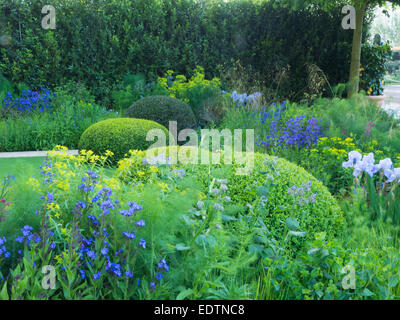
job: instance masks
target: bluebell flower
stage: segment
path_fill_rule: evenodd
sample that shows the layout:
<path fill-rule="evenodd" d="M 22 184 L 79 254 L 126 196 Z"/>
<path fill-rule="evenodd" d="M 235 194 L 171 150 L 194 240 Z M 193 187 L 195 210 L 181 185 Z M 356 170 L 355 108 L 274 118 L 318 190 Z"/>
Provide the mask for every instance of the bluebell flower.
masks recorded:
<path fill-rule="evenodd" d="M 134 276 L 130 270 L 127 270 L 125 273 L 126 277 L 131 278 Z"/>
<path fill-rule="evenodd" d="M 146 247 L 146 240 L 145 240 L 142 238 L 141 237 L 139 244 L 139 246 L 145 249 Z"/>
<path fill-rule="evenodd" d="M 107 200 L 103 201 L 100 205 L 100 209 L 102 209 L 103 210 L 103 214 L 108 214 L 110 213 L 110 209 L 114 209 L 115 207 L 115 206 L 111 200 Z"/>
<path fill-rule="evenodd" d="M 86 209 L 87 207 L 86 203 L 85 202 L 80 200 L 80 201 L 77 202 L 77 207 L 79 207 L 81 209 Z"/>
<path fill-rule="evenodd" d="M 134 213 L 132 212 L 134 211 L 122 210 L 120 212 L 121 215 L 126 216 L 124 217 L 130 216 Z"/>
<path fill-rule="evenodd" d="M 99 224 L 99 220 L 92 214 L 89 214 L 88 217 L 88 219 L 93 223 L 91 224 L 95 225 Z"/>
<path fill-rule="evenodd" d="M 121 277 L 122 274 L 121 269 L 121 265 L 119 264 L 113 263 L 109 261 L 108 261 L 105 267 L 105 270 L 111 272 L 119 277 Z"/>
<path fill-rule="evenodd" d="M 141 206 L 138 204 L 132 201 L 133 202 L 128 202 L 128 206 L 132 209 L 136 210 L 134 211 L 138 211 L 142 210 L 142 206 Z"/>
<path fill-rule="evenodd" d="M 138 227 L 144 227 L 145 225 L 145 221 L 144 220 L 140 220 L 138 221 L 134 224 Z"/>
<path fill-rule="evenodd" d="M 162 273 L 156 273 L 156 278 L 157 280 L 161 280 L 163 277 Z"/>
<path fill-rule="evenodd" d="M 133 230 L 132 232 L 123 232 L 123 235 L 129 239 L 133 240 L 135 238 L 135 234 Z"/>
<path fill-rule="evenodd" d="M 165 271 L 169 271 L 169 268 L 166 262 L 165 258 L 164 258 L 160 260 L 158 264 L 158 268 L 160 269 L 164 269 Z"/>
<path fill-rule="evenodd" d="M 25 235 L 25 237 L 30 235 L 32 230 L 34 229 L 31 226 L 27 225 L 25 225 L 21 230 L 23 234 L 24 237 Z"/>
<path fill-rule="evenodd" d="M 97 258 L 97 254 L 93 251 L 91 250 L 87 252 L 87 254 L 90 258 L 94 260 L 95 259 Z"/>
<path fill-rule="evenodd" d="M 47 196 L 47 201 L 49 204 L 54 202 L 54 197 L 52 193 L 48 193 Z"/>

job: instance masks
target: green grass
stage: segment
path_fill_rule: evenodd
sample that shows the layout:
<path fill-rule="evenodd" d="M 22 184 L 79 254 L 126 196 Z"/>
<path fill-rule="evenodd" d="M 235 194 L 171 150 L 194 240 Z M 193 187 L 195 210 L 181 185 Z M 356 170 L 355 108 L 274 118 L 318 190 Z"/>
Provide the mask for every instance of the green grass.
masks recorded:
<path fill-rule="evenodd" d="M 13 175 L 17 179 L 24 177 L 31 176 L 38 176 L 40 173 L 40 169 L 39 167 L 45 159 L 42 157 L 27 157 L 25 158 L 0 158 L 0 179 L 6 175 Z"/>

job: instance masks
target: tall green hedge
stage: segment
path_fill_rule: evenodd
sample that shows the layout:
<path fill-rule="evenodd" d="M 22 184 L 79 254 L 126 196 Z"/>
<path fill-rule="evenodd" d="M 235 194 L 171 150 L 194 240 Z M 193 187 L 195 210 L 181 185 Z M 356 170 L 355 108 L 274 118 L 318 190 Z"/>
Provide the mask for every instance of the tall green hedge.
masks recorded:
<path fill-rule="evenodd" d="M 273 1 L 232 0 L 227 2 L 220 0 L 59 0 L 0 0 L 0 34 L 12 35 L 12 45 L 0 49 L 0 72 L 13 82 L 25 82 L 34 87 L 42 85 L 55 86 L 70 80 L 78 80 L 90 87 L 98 99 L 109 97 L 116 80 L 121 79 L 124 74 L 142 72 L 151 77 L 163 74 L 169 68 L 181 74 L 187 74 L 198 65 L 203 66 L 208 76 L 218 76 L 222 66 L 228 66 L 234 61 L 240 61 L 245 66 L 251 66 L 263 76 L 266 83 L 278 83 L 279 71 L 286 68 L 290 74 L 289 81 L 282 82 L 280 94 L 295 98 L 305 89 L 307 82 L 306 63 L 315 63 L 325 72 L 332 83 L 347 81 L 352 32 L 343 30 L 341 26 L 342 15 L 339 8 L 331 13 L 316 10 L 292 12 L 275 6 Z M 41 21 L 44 16 L 41 12 L 42 7 L 50 3 L 56 8 L 56 30 L 42 30 Z"/>

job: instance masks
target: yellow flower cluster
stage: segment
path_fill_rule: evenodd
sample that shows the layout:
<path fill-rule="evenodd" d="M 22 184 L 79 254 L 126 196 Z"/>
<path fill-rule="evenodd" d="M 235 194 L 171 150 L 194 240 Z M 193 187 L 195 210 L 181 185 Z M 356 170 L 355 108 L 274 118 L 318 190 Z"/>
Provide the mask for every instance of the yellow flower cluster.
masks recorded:
<path fill-rule="evenodd" d="M 334 137 L 330 138 L 326 137 L 321 137 L 318 142 L 317 148 L 312 149 L 311 152 L 316 153 L 329 155 L 333 156 L 338 160 L 342 160 L 346 158 L 349 151 L 353 150 L 357 150 L 356 146 L 353 139 L 349 137 L 343 140 L 339 137 Z"/>
<path fill-rule="evenodd" d="M 221 82 L 219 78 L 214 78 L 210 80 L 205 79 L 204 68 L 197 66 L 194 71 L 194 75 L 189 80 L 183 75 L 177 75 L 174 80 L 170 87 L 168 83 L 168 79 L 173 77 L 174 73 L 172 70 L 168 70 L 165 75 L 165 77 L 159 77 L 158 82 L 162 87 L 169 91 L 171 97 L 178 98 L 188 103 L 189 99 L 187 98 L 186 93 L 196 87 L 203 88 L 212 87 L 217 88 L 221 88 Z"/>
<path fill-rule="evenodd" d="M 40 188 L 41 184 L 40 184 L 39 180 L 33 177 L 31 177 L 28 179 L 28 183 L 31 187 L 32 185 L 32 189 L 39 192 L 42 192 L 42 189 Z"/>
<path fill-rule="evenodd" d="M 168 191 L 168 184 L 164 183 L 157 183 L 157 184 L 164 192 Z"/>
<path fill-rule="evenodd" d="M 156 176 L 159 172 L 158 167 L 144 163 L 143 160 L 145 157 L 145 151 L 133 150 L 135 151 L 129 150 L 129 157 L 123 159 L 118 162 L 118 166 L 116 174 L 119 179 L 123 181 L 133 181 L 140 184 L 144 182 L 148 182 L 152 176 Z"/>
<path fill-rule="evenodd" d="M 99 155 L 94 154 L 94 152 L 90 150 L 80 150 L 79 154 L 77 158 L 79 162 L 84 163 L 89 163 L 95 165 L 104 165 L 108 159 L 114 156 L 114 154 L 112 151 L 108 150 L 105 151 L 104 155 L 99 156 Z"/>

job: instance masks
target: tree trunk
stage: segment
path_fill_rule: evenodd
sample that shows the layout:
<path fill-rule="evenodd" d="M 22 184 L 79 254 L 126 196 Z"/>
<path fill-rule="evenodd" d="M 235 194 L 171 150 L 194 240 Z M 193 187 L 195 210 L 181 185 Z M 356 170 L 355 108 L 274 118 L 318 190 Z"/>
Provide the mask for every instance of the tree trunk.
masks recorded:
<path fill-rule="evenodd" d="M 358 93 L 359 89 L 360 64 L 361 54 L 362 37 L 364 14 L 365 14 L 367 3 L 356 8 L 356 28 L 353 33 L 352 53 L 351 57 L 350 74 L 349 81 L 350 79 L 350 87 L 348 93 L 349 99 L 353 94 Z"/>

